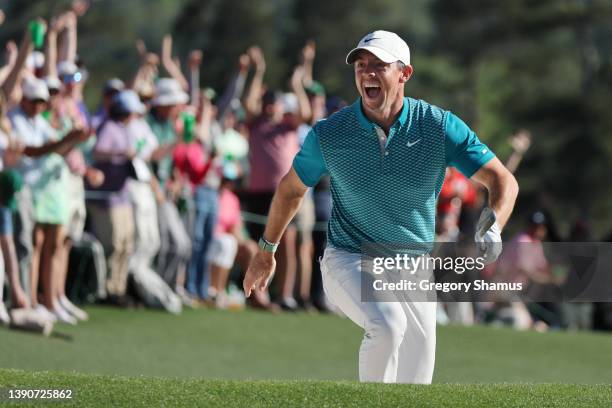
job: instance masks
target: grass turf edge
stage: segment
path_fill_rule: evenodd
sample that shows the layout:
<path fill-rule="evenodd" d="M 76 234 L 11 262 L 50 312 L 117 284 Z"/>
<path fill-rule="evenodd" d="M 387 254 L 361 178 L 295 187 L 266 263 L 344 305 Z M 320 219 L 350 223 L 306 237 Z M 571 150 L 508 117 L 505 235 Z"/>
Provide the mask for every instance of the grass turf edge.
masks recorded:
<path fill-rule="evenodd" d="M 230 406 L 259 407 L 278 406 L 323 407 L 408 406 L 503 407 L 525 406 L 544 407 L 562 406 L 575 407 L 608 406 L 612 405 L 612 385 L 534 384 L 445 384 L 423 385 L 388 384 L 363 384 L 348 381 L 246 380 L 183 379 L 152 377 L 133 377 L 94 375 L 71 372 L 28 371 L 9 369 L 0 369 L 0 389 L 55 389 L 70 388 L 74 390 L 74 399 L 67 404 L 78 406 L 129 406 L 137 407 L 160 406 Z M 39 406 L 42 401 L 29 401 L 19 406 Z"/>

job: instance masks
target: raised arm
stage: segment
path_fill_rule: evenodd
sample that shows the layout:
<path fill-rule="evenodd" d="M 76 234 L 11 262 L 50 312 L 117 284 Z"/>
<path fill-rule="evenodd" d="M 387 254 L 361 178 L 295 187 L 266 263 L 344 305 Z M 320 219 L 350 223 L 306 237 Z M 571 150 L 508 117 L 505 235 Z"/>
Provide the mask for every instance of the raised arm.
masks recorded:
<path fill-rule="evenodd" d="M 306 93 L 304 89 L 303 83 L 304 77 L 304 70 L 303 66 L 297 66 L 294 71 L 291 78 L 291 84 L 292 90 L 295 94 L 297 98 L 298 106 L 298 123 L 296 123 L 296 126 L 302 123 L 309 121 L 312 115 L 310 102 Z"/>
<path fill-rule="evenodd" d="M 18 51 L 17 46 L 14 41 L 8 41 L 6 44 L 6 64 L 0 68 L 0 85 L 5 81 L 15 64 L 17 59 Z"/>
<path fill-rule="evenodd" d="M 179 82 L 184 91 L 189 91 L 189 84 L 187 80 L 181 71 L 179 66 L 175 62 L 172 57 L 172 39 L 171 35 L 165 35 L 162 42 L 162 64 L 170 76 Z"/>
<path fill-rule="evenodd" d="M 205 93 L 206 92 L 201 92 L 200 99 L 200 103 L 202 104 L 199 117 L 197 119 L 196 135 L 198 140 L 209 150 L 212 146 L 212 139 L 210 134 L 210 130 L 212 122 L 213 116 L 213 108 L 212 104 L 210 100 Z"/>
<path fill-rule="evenodd" d="M 59 45 L 59 61 L 61 62 L 65 61 L 74 62 L 76 61 L 77 47 L 77 16 L 75 12 L 71 10 L 66 12 L 62 17 L 63 18 L 64 30 L 59 37 L 60 38 Z"/>
<path fill-rule="evenodd" d="M 531 142 L 531 136 L 529 132 L 530 131 L 522 130 L 517 133 L 518 134 L 511 136 L 510 143 L 513 149 L 513 151 L 511 155 L 508 159 L 506 163 L 506 167 L 511 173 L 515 173 L 525 153 L 529 149 Z"/>
<path fill-rule="evenodd" d="M 15 63 L 3 84 L 1 88 L 9 104 L 14 101 L 13 94 L 18 86 L 21 82 L 23 75 L 23 70 L 27 57 L 33 51 L 33 45 L 31 39 L 30 30 L 26 28 Z M 44 25 L 46 24 L 43 19 L 38 19 L 39 23 Z"/>
<path fill-rule="evenodd" d="M 200 68 L 202 61 L 202 51 L 198 50 L 191 50 L 188 61 L 189 75 L 189 86 L 190 102 L 192 106 L 197 106 L 198 102 L 199 93 L 200 87 L 199 82 L 200 72 Z"/>
<path fill-rule="evenodd" d="M 316 46 L 315 41 L 311 39 L 312 40 L 308 40 L 302 50 L 302 65 L 304 70 L 303 81 L 303 85 L 306 87 L 310 86 L 313 80 L 313 69 L 314 61 L 316 53 Z"/>
<path fill-rule="evenodd" d="M 247 115 L 247 119 L 249 120 L 257 116 L 261 113 L 261 103 L 263 80 L 266 68 L 265 59 L 262 50 L 257 46 L 253 46 L 248 49 L 247 53 L 255 67 L 255 72 L 248 91 L 246 97 L 244 104 Z"/>
<path fill-rule="evenodd" d="M 154 78 L 158 72 L 157 67 L 158 62 L 159 64 L 159 59 L 156 54 L 148 53 L 143 61 L 139 67 L 132 80 L 128 83 L 127 88 L 132 89 L 139 94 L 148 87 L 149 88 L 153 87 Z"/>
<path fill-rule="evenodd" d="M 62 15 L 52 19 L 46 36 L 45 51 L 45 59 L 43 69 L 43 77 L 57 77 L 57 42 L 58 34 L 64 28 L 65 18 L 66 15 Z"/>
<path fill-rule="evenodd" d="M 295 216 L 307 191 L 307 187 L 301 180 L 293 168 L 282 178 L 274 195 L 268 215 L 268 219 L 263 238 L 270 243 L 278 243 L 292 218 Z M 276 262 L 274 258 L 274 253 L 260 249 L 250 263 L 243 282 L 243 287 L 246 295 L 248 298 L 253 290 L 265 290 L 274 272 Z"/>
<path fill-rule="evenodd" d="M 244 91 L 244 88 L 250 62 L 250 57 L 246 54 L 242 54 L 239 58 L 238 70 L 234 75 L 227 86 L 222 95 L 219 99 L 217 105 L 218 112 L 217 115 L 219 121 L 221 121 L 227 112 L 228 109 L 231 105 L 232 101 L 236 100 L 240 100 Z"/>

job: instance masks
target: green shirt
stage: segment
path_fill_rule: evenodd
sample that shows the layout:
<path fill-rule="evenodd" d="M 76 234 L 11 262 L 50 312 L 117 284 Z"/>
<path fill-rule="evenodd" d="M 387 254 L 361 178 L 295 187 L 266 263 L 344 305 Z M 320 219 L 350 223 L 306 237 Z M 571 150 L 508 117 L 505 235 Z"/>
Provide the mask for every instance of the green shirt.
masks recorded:
<path fill-rule="evenodd" d="M 157 120 L 152 114 L 148 114 L 146 119 L 153 133 L 157 139 L 160 147 L 172 144 L 178 139 L 172 123 L 170 120 L 163 121 Z M 169 155 L 160 159 L 158 163 L 154 163 L 154 169 L 156 176 L 162 186 L 169 179 L 172 173 L 172 159 Z"/>

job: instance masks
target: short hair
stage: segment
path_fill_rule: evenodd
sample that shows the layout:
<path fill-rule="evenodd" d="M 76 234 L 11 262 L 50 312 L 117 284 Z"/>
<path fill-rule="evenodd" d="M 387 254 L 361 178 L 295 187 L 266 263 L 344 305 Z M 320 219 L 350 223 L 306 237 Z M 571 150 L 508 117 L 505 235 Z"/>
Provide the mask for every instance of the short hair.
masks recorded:
<path fill-rule="evenodd" d="M 402 71 L 406 68 L 406 64 L 405 64 L 401 61 L 397 60 L 399 61 L 396 61 L 396 65 L 399 70 Z"/>

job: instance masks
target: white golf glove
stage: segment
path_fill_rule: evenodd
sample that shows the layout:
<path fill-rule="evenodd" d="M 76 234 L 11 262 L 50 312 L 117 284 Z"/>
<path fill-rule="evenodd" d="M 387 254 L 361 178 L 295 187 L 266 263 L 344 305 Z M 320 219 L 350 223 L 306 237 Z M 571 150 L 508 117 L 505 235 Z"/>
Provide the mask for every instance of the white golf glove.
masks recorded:
<path fill-rule="evenodd" d="M 501 231 L 498 224 L 497 224 L 495 212 L 490 208 L 486 207 L 481 214 L 476 227 L 475 239 L 480 257 L 484 258 L 484 263 L 489 264 L 496 261 L 502 250 L 502 246 Z"/>

